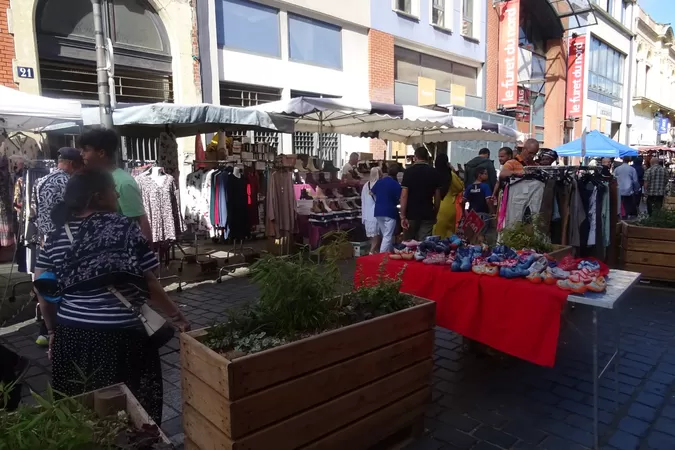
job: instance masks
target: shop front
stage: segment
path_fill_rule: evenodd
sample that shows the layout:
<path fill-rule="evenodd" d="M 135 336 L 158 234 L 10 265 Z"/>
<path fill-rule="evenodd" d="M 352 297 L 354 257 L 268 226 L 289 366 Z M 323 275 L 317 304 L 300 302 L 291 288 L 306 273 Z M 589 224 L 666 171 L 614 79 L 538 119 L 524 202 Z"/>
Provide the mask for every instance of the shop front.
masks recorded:
<path fill-rule="evenodd" d="M 500 62 L 486 67 L 486 109 L 515 118 L 518 130 L 539 141 L 546 147 L 554 147 L 563 143 L 568 137 L 571 122 L 565 119 L 578 119 L 579 111 L 569 108 L 575 104 L 573 89 L 568 80 L 574 76 L 575 66 L 569 65 L 568 54 L 576 55 L 573 30 L 595 24 L 595 19 L 592 7 L 586 2 L 573 8 L 571 3 L 545 0 L 512 0 L 499 2 L 488 13 L 487 39 L 489 43 L 487 59 Z M 583 69 L 577 84 L 583 83 Z M 566 40 L 566 32 L 570 40 Z"/>

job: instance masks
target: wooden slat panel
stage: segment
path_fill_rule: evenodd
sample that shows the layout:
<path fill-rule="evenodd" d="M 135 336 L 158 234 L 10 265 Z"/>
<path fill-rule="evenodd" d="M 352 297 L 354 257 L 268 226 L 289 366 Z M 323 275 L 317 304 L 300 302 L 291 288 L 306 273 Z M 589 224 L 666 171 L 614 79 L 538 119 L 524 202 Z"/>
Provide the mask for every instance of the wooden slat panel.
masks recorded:
<path fill-rule="evenodd" d="M 668 268 L 675 268 L 675 258 L 673 255 L 658 253 L 633 251 L 627 251 L 625 254 L 625 262 L 628 264 L 642 264 L 652 266 L 656 266 Z"/>
<path fill-rule="evenodd" d="M 205 450 L 233 450 L 233 446 L 231 440 L 216 428 L 210 421 L 205 418 L 190 405 L 184 403 L 183 408 L 183 426 L 185 435 L 189 438 L 194 449 Z"/>
<path fill-rule="evenodd" d="M 183 446 L 184 450 L 201 450 L 197 445 L 192 442 L 189 438 L 185 437 L 184 440 Z"/>
<path fill-rule="evenodd" d="M 227 397 L 231 400 L 235 400 L 265 388 L 389 344 L 432 328 L 435 323 L 435 303 L 425 301 L 423 304 L 398 312 L 328 332 L 279 347 L 239 358 L 231 362 L 229 366 L 230 393 Z"/>
<path fill-rule="evenodd" d="M 648 239 L 658 241 L 675 241 L 675 229 L 654 228 L 631 225 L 624 222 L 623 225 L 623 234 L 629 238 Z"/>
<path fill-rule="evenodd" d="M 431 400 L 431 387 L 426 387 L 378 411 L 303 448 L 303 450 L 366 450 L 400 430 L 422 418 L 426 405 Z"/>
<path fill-rule="evenodd" d="M 433 360 L 429 359 L 416 365 L 324 404 L 269 427 L 235 442 L 233 450 L 289 450 L 296 449 L 360 418 L 369 415 L 391 403 L 392 398 L 402 398 L 414 392 L 430 385 L 430 376 L 433 366 Z"/>
<path fill-rule="evenodd" d="M 675 269 L 666 267 L 644 265 L 640 264 L 625 264 L 625 270 L 629 271 L 638 272 L 642 274 L 642 279 L 656 280 L 671 281 L 675 281 Z"/>
<path fill-rule="evenodd" d="M 182 398 L 184 405 L 189 405 L 197 409 L 201 415 L 207 418 L 216 428 L 224 433 L 228 436 L 232 437 L 231 424 L 231 414 L 230 403 L 225 397 L 205 383 L 189 371 L 183 369 L 182 374 Z"/>
<path fill-rule="evenodd" d="M 286 418 L 293 414 L 334 398 L 396 372 L 403 368 L 419 361 L 431 358 L 433 354 L 434 333 L 431 329 L 420 334 L 340 363 L 281 384 L 233 402 L 230 406 L 231 410 L 231 428 L 224 431 L 234 440 L 262 427 Z M 221 415 L 222 403 L 213 414 L 204 414 L 210 418 Z M 201 405 L 200 411 L 205 412 Z M 211 419 L 217 425 L 221 425 Z"/>
<path fill-rule="evenodd" d="M 229 361 L 221 355 L 213 351 L 201 343 L 197 339 L 205 334 L 205 330 L 201 330 L 194 332 L 180 334 L 180 344 L 181 366 L 183 371 L 187 370 L 226 398 L 230 398 L 230 389 L 228 369 L 230 365 Z"/>
<path fill-rule="evenodd" d="M 649 252 L 673 255 L 675 255 L 675 242 L 663 241 L 658 241 L 642 239 L 628 238 L 626 244 L 627 251 Z"/>

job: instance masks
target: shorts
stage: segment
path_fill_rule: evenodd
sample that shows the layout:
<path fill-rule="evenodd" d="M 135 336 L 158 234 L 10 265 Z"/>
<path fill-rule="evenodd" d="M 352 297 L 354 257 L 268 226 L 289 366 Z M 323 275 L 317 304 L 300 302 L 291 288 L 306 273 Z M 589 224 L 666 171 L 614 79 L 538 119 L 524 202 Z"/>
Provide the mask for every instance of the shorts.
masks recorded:
<path fill-rule="evenodd" d="M 374 219 L 366 220 L 364 224 L 365 226 L 366 235 L 368 238 L 372 238 L 377 236 L 380 234 L 377 219 L 373 218 Z"/>

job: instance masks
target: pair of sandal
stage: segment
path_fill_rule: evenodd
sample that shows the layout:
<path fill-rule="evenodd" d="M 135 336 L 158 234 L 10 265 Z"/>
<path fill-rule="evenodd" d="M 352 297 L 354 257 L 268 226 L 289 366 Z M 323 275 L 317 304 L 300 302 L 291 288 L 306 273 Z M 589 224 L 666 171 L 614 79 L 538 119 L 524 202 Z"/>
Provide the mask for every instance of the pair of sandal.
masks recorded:
<path fill-rule="evenodd" d="M 472 272 L 479 275 L 484 275 L 494 277 L 499 274 L 499 268 L 488 264 L 480 264 L 472 266 Z"/>

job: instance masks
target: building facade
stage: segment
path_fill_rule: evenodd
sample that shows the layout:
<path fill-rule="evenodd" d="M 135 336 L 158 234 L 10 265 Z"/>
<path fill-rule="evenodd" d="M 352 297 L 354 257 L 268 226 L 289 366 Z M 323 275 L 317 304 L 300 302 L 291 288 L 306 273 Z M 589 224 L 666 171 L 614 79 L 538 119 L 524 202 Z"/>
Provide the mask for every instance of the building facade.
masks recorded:
<path fill-rule="evenodd" d="M 196 23 L 196 11 L 191 1 L 162 2 L 155 0 L 101 0 L 105 35 L 109 42 L 108 48 L 114 56 L 114 75 L 111 82 L 111 91 L 115 94 L 113 100 L 117 105 L 162 102 L 198 103 L 202 101 Z M 97 105 L 98 101 L 92 4 L 90 0 L 0 0 L 0 82 L 17 88 L 22 91 L 50 97 L 79 100 L 85 105 Z M 125 140 L 125 149 L 129 151 L 128 158 L 139 158 L 144 151 L 147 159 L 157 158 L 158 139 L 144 139 L 130 138 Z M 75 143 L 75 136 L 49 134 L 48 141 L 52 150 Z M 179 139 L 179 153 L 194 153 L 194 139 Z"/>
<path fill-rule="evenodd" d="M 367 1 L 353 0 L 330 2 L 319 0 L 217 0 L 198 2 L 199 40 L 202 56 L 202 75 L 205 102 L 230 106 L 251 106 L 267 102 L 303 96 L 315 96 L 365 98 L 369 95 L 369 38 L 370 8 Z M 254 133 L 253 139 L 277 142 L 281 152 L 315 154 L 318 140 L 316 133 L 297 133 L 293 136 L 264 133 Z M 333 135 L 323 137 L 321 156 L 338 162 L 352 151 L 368 151 L 368 140 Z"/>
<path fill-rule="evenodd" d="M 600 131 L 618 142 L 629 143 L 631 131 L 631 95 L 633 84 L 632 77 L 633 73 L 632 64 L 634 60 L 635 42 L 632 26 L 635 17 L 636 5 L 634 1 L 609 0 L 594 0 L 594 9 L 597 25 L 585 28 L 585 57 L 584 72 L 585 96 L 583 106 L 583 119 L 581 127 L 575 127 L 574 137 L 579 137 L 583 129 Z"/>
<path fill-rule="evenodd" d="M 636 40 L 633 64 L 633 81 L 631 101 L 632 107 L 631 115 L 630 144 L 637 146 L 655 146 L 673 142 L 670 133 L 671 126 L 675 121 L 675 51 L 673 47 L 675 40 L 672 27 L 667 24 L 658 23 L 637 5 L 634 23 L 634 29 L 636 36 Z"/>

